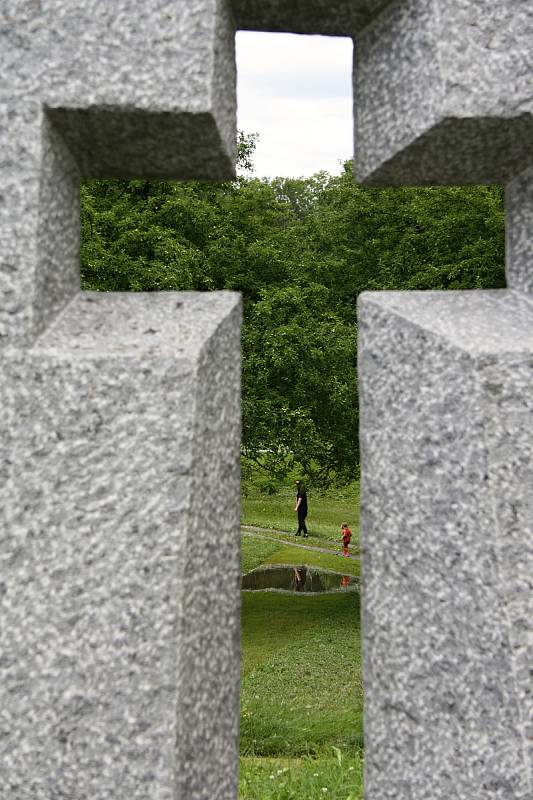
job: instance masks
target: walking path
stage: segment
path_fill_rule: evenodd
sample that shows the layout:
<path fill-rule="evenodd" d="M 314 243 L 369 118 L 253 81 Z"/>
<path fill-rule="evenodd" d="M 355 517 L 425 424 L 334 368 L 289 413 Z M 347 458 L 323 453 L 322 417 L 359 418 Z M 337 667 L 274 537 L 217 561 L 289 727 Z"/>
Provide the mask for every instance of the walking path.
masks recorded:
<path fill-rule="evenodd" d="M 316 546 L 305 544 L 295 540 L 295 536 L 286 531 L 263 528 L 249 525 L 241 525 L 241 530 L 244 534 L 258 538 L 289 545 L 312 551 L 333 555 L 341 555 L 340 550 L 336 550 L 329 548 L 323 548 Z M 264 535 L 270 533 L 284 534 L 292 538 L 285 539 Z M 350 554 L 349 558 L 355 559 L 359 560 L 361 556 Z"/>

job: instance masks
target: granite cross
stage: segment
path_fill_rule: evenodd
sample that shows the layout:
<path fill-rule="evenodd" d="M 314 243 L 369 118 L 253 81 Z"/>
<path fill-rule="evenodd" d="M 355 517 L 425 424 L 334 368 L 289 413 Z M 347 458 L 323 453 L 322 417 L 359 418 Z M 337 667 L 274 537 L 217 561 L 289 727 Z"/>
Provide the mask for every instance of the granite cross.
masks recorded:
<path fill-rule="evenodd" d="M 239 436 L 239 301 L 231 294 L 94 295 L 79 293 L 79 182 L 82 177 L 225 177 L 231 176 L 235 134 L 234 28 L 356 35 L 355 96 L 358 177 L 374 184 L 508 182 L 508 292 L 366 294 L 360 304 L 363 483 L 362 508 L 366 718 L 366 794 L 369 800 L 438 798 L 524 800 L 531 790 L 531 749 L 527 725 L 531 622 L 531 497 L 533 493 L 533 315 L 531 295 L 531 217 L 533 3 L 529 0 L 373 0 L 262 0 L 114 0 L 14 0 L 0 8 L 0 286 L 2 575 L 0 780 L 6 800 L 110 800 L 236 798 L 239 662 L 238 550 Z M 213 523 L 204 518 L 202 487 L 208 481 L 218 513 Z M 198 531 L 218 538 L 216 557 L 206 558 Z"/>

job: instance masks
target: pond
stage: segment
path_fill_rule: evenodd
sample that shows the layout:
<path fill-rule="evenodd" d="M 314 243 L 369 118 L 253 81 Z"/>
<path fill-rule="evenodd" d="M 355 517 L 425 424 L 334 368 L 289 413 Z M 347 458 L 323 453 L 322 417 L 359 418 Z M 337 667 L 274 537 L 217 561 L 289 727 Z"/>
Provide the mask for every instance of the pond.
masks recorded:
<path fill-rule="evenodd" d="M 241 589 L 250 591 L 275 590 L 311 593 L 329 592 L 338 590 L 347 591 L 353 591 L 358 590 L 358 578 L 327 570 L 304 566 L 277 565 L 266 567 L 259 567 L 242 576 Z"/>

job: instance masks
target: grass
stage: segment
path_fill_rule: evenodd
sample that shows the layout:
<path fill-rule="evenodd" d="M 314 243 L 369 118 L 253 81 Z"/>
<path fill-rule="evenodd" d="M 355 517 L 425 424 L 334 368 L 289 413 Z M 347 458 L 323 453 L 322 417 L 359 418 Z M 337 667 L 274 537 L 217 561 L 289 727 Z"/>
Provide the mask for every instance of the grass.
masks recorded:
<path fill-rule="evenodd" d="M 279 548 L 269 554 L 262 563 L 269 564 L 288 564 L 297 566 L 301 564 L 333 570 L 347 575 L 358 576 L 360 573 L 360 563 L 358 559 L 348 559 L 336 554 L 328 554 L 310 551 L 305 551 L 300 548 L 287 545 Z"/>
<path fill-rule="evenodd" d="M 242 620 L 243 666 L 241 697 L 241 755 L 274 757 L 331 756 L 333 747 L 353 753 L 362 746 L 362 705 L 363 699 L 361 675 L 358 595 L 354 593 L 308 596 L 258 592 L 243 594 Z"/>
<path fill-rule="evenodd" d="M 281 547 L 278 543 L 263 539 L 258 536 L 241 535 L 241 570 L 243 574 L 263 564 L 270 563 L 269 558 Z"/>
<path fill-rule="evenodd" d="M 252 758 L 242 757 L 240 764 L 240 797 L 244 800 L 315 800 L 327 798 L 331 800 L 360 800 L 363 795 L 363 759 L 359 753 L 351 757 L 339 751 L 332 757 L 325 757 L 318 760 L 312 758 L 294 759 Z"/>
<path fill-rule="evenodd" d="M 358 541 L 359 529 L 359 483 L 355 482 L 347 486 L 334 487 L 322 492 L 308 487 L 309 514 L 306 522 L 310 533 L 320 544 L 333 543 L 340 538 L 340 527 L 343 522 L 347 522 L 353 533 L 352 542 L 356 545 Z M 285 484 L 270 483 L 278 492 L 274 494 L 267 494 L 262 491 L 264 479 L 257 469 L 249 473 L 242 483 L 242 511 L 241 520 L 243 524 L 292 532 L 296 530 L 296 515 L 294 511 L 295 493 L 292 486 L 292 478 Z"/>
<path fill-rule="evenodd" d="M 241 698 L 241 745 L 240 800 L 361 800 L 363 796 L 363 746 L 362 723 L 363 696 L 360 649 L 359 598 L 357 593 L 310 595 L 283 594 L 268 592 L 248 592 L 242 594 L 242 640 L 243 668 Z M 243 535 L 241 552 L 243 573 L 264 564 L 305 564 L 353 575 L 359 575 L 359 561 L 339 556 L 340 522 L 348 522 L 354 533 L 351 550 L 357 552 L 358 532 L 358 485 L 320 494 L 309 490 L 310 515 L 307 522 L 311 535 L 304 543 L 332 549 L 333 553 L 320 553 L 270 540 L 286 538 L 286 534 L 277 534 L 272 530 L 294 531 L 294 494 L 289 486 L 281 487 L 278 494 L 268 495 L 261 492 L 258 480 L 252 479 L 244 485 L 242 523 L 270 529 L 267 537 Z"/>
<path fill-rule="evenodd" d="M 305 550 L 299 547 L 277 543 L 260 537 L 260 535 L 252 536 L 244 534 L 241 538 L 241 558 L 242 572 L 245 573 L 257 567 L 270 564 L 288 564 L 296 566 L 302 564 L 310 566 L 333 570 L 343 574 L 358 576 L 360 571 L 360 563 L 358 559 L 347 559 L 339 555 Z"/>
<path fill-rule="evenodd" d="M 294 538 L 294 532 L 282 531 L 272 529 L 260 528 L 269 538 L 284 541 L 288 539 L 294 540 L 294 542 L 302 542 L 309 545 L 330 550 L 333 552 L 338 552 L 343 544 L 340 541 L 340 530 L 338 536 L 334 538 L 328 539 L 323 536 L 315 536 L 311 533 L 307 539 L 299 538 Z M 351 550 L 357 553 L 359 550 L 357 541 L 353 538 L 351 546 Z"/>

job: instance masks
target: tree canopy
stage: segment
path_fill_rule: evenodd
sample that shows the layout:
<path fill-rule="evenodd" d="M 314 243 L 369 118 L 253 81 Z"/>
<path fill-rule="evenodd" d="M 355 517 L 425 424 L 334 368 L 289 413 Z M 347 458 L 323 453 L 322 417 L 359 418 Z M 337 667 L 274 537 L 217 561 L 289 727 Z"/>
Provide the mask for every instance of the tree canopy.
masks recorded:
<path fill-rule="evenodd" d="M 251 175 L 255 138 L 240 135 L 240 178 L 225 183 L 95 180 L 82 186 L 82 287 L 96 291 L 235 290 L 244 294 L 243 356 L 243 455 L 280 475 L 294 464 L 314 483 L 351 479 L 358 471 L 356 346 L 357 338 L 356 299 L 366 289 L 451 289 L 504 287 L 504 232 L 502 188 L 496 187 L 375 189 L 356 185 L 349 161 L 338 177 L 323 172 L 306 179 L 259 179 Z"/>

